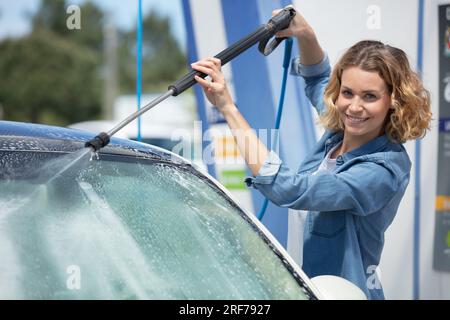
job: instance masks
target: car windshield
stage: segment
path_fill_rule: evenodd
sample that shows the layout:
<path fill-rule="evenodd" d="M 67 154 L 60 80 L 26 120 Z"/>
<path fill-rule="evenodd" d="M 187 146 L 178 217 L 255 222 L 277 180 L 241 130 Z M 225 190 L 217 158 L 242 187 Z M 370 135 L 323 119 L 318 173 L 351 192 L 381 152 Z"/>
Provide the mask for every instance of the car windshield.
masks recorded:
<path fill-rule="evenodd" d="M 216 187 L 189 166 L 133 157 L 100 154 L 100 159 L 80 160 L 82 164 L 70 168 L 62 174 L 44 182 L 38 173 L 44 170 L 40 167 L 45 162 L 47 171 L 62 158 L 53 153 L 23 152 L 0 152 L 1 179 L 0 184 L 0 298 L 13 299 L 312 299 L 313 295 L 277 250 L 238 207 Z"/>

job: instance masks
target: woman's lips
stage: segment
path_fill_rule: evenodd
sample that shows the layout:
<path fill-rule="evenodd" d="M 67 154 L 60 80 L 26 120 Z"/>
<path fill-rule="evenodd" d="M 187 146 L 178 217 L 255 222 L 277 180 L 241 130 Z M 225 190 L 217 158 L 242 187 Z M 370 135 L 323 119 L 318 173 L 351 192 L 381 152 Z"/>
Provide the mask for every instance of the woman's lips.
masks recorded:
<path fill-rule="evenodd" d="M 359 124 L 363 123 L 369 119 L 369 118 L 358 117 L 352 116 L 346 114 L 346 119 L 352 124 Z"/>

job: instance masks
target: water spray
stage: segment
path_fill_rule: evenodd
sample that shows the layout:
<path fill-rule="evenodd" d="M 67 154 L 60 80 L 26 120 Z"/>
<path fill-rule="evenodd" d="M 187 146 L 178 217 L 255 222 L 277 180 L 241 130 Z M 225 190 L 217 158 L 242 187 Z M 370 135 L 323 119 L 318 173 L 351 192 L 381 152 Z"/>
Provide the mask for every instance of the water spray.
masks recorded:
<path fill-rule="evenodd" d="M 214 57 L 221 60 L 222 66 L 229 62 L 236 57 L 254 45 L 259 43 L 258 48 L 261 53 L 266 56 L 271 54 L 285 38 L 281 38 L 275 37 L 276 33 L 284 29 L 288 28 L 297 11 L 290 6 L 288 6 L 270 19 L 267 24 L 262 26 L 242 39 L 233 44 L 229 47 L 218 54 Z M 132 114 L 108 132 L 102 132 L 94 138 L 86 143 L 85 146 L 96 152 L 110 143 L 110 137 L 144 113 L 151 109 L 171 96 L 177 96 L 197 83 L 195 76 L 206 78 L 206 74 L 193 70 L 169 86 L 167 92 L 149 103 L 141 109 Z"/>

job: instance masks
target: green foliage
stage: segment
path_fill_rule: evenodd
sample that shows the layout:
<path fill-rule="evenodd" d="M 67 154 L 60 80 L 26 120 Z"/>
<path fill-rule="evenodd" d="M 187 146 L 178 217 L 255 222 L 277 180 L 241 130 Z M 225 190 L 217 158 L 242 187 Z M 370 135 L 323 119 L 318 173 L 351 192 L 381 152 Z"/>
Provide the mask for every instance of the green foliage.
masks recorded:
<path fill-rule="evenodd" d="M 66 12 L 67 5 L 65 0 L 43 0 L 41 5 L 37 12 L 32 19 L 33 31 L 46 30 L 50 30 L 56 34 L 68 40 L 89 48 L 101 53 L 103 40 L 103 35 L 102 33 L 104 14 L 96 5 L 91 2 L 87 2 L 80 6 L 82 26 L 82 30 L 69 30 L 66 24 L 68 16 Z"/>
<path fill-rule="evenodd" d="M 24 121 L 61 125 L 87 120 L 92 120 L 100 117 L 103 84 L 101 71 L 104 63 L 103 40 L 104 13 L 94 3 L 87 1 L 81 5 L 81 30 L 69 30 L 66 25 L 68 15 L 66 11 L 68 3 L 64 0 L 41 0 L 41 6 L 32 19 L 33 32 L 24 38 L 3 40 L 0 44 L 0 105 L 3 109 L 5 120 Z M 168 19 L 152 12 L 144 18 L 143 70 L 143 91 L 167 90 L 167 86 L 186 71 L 186 58 L 171 33 Z M 136 30 L 126 31 L 119 31 L 118 63 L 120 94 L 135 92 L 136 76 Z"/>
<path fill-rule="evenodd" d="M 170 31 L 170 26 L 168 18 L 159 16 L 156 12 L 152 11 L 144 18 L 143 23 L 142 76 L 143 90 L 148 92 L 166 90 L 170 84 L 176 80 L 187 71 L 187 58 L 180 48 Z M 136 76 L 136 30 L 132 30 L 131 32 L 123 33 L 121 37 L 119 52 L 119 57 L 120 85 L 121 92 L 132 92 L 135 90 Z"/>
<path fill-rule="evenodd" d="M 43 122 L 42 115 L 52 113 L 58 115 L 56 124 L 62 125 L 90 118 L 98 117 L 100 109 L 100 83 L 98 75 L 98 59 L 92 51 L 57 36 L 51 32 L 42 30 L 20 39 L 3 41 L 0 45 L 1 58 L 0 63 L 0 100 L 3 106 L 6 119 L 20 121 Z"/>
<path fill-rule="evenodd" d="M 42 0 L 41 5 L 37 12 L 32 19 L 33 30 L 42 29 L 47 30 L 51 30 L 56 33 L 62 35 L 66 34 L 68 30 L 66 26 L 66 5 L 65 0 Z"/>

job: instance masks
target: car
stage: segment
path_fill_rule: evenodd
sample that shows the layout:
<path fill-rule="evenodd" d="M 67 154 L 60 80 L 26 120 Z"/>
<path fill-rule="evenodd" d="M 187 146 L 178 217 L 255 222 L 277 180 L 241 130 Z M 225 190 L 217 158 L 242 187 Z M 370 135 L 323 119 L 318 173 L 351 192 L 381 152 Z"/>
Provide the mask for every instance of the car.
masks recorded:
<path fill-rule="evenodd" d="M 16 122 L 0 121 L 0 261 L 0 299 L 7 299 L 223 299 L 291 299 L 364 298 L 362 291 L 344 279 L 333 277 L 308 278 L 278 242 L 254 215 L 243 210 L 224 187 L 189 161 L 168 151 L 150 145 L 113 137 L 110 144 L 94 154 L 84 143 L 93 138 L 93 134 L 74 129 Z"/>

